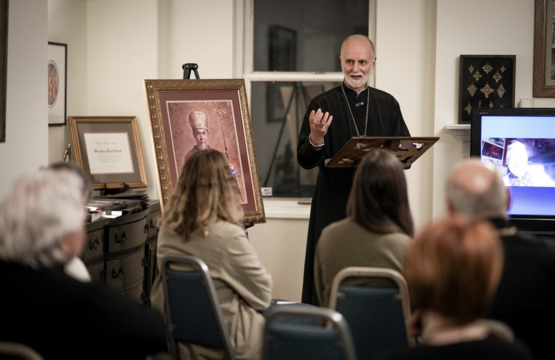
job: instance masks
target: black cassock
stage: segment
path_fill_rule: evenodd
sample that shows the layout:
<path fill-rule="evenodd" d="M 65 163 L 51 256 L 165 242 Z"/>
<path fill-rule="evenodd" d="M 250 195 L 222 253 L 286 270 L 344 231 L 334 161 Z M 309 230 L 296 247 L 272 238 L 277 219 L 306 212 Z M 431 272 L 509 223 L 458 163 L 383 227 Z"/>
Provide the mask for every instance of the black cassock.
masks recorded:
<path fill-rule="evenodd" d="M 302 303 L 319 305 L 314 288 L 314 257 L 317 242 L 324 227 L 346 217 L 346 207 L 356 169 L 332 169 L 324 167 L 324 160 L 332 157 L 339 152 L 348 140 L 358 135 L 341 86 L 339 86 L 316 97 L 310 102 L 305 115 L 299 136 L 297 157 L 299 163 L 303 168 L 308 169 L 319 167 L 316 185 L 312 200 L 304 272 Z M 368 87 L 359 94 L 343 84 L 352 112 L 355 117 L 360 136 L 364 136 L 366 116 L 368 91 L 369 93 L 368 125 L 366 136 L 411 136 L 402 116 L 398 102 L 389 94 L 380 90 Z M 324 139 L 324 147 L 315 147 L 310 144 L 309 139 L 310 130 L 309 117 L 311 111 L 320 109 L 333 115 L 333 120 Z"/>

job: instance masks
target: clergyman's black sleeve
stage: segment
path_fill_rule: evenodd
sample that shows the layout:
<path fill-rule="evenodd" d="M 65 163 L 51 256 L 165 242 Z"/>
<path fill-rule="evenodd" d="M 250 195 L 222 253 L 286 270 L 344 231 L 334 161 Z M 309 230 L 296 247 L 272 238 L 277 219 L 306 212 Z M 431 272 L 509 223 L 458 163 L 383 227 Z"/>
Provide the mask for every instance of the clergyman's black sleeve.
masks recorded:
<path fill-rule="evenodd" d="M 411 135 L 409 130 L 405 122 L 398 102 L 394 99 L 394 109 L 395 109 L 394 113 L 392 117 L 392 121 L 394 121 L 394 125 L 393 130 L 391 136 L 405 136 L 410 137 Z"/>

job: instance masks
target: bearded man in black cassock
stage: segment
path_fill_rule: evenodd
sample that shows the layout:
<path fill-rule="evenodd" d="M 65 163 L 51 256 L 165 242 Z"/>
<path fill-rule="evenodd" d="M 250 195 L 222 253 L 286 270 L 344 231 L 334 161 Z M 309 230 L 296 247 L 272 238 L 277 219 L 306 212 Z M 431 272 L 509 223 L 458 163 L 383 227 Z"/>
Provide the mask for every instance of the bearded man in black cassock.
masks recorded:
<path fill-rule="evenodd" d="M 367 86 L 369 76 L 376 63 L 374 45 L 367 37 L 360 35 L 352 35 L 345 39 L 342 46 L 340 58 L 345 81 L 338 87 L 332 89 L 314 98 L 308 106 L 299 135 L 297 158 L 300 165 L 307 170 L 318 166 L 319 170 L 311 208 L 304 273 L 302 302 L 319 305 L 314 288 L 314 256 L 317 242 L 324 227 L 346 217 L 346 206 L 356 169 L 331 169 L 325 167 L 324 160 L 333 157 L 353 136 L 411 136 L 402 116 L 398 102 L 388 93 Z"/>

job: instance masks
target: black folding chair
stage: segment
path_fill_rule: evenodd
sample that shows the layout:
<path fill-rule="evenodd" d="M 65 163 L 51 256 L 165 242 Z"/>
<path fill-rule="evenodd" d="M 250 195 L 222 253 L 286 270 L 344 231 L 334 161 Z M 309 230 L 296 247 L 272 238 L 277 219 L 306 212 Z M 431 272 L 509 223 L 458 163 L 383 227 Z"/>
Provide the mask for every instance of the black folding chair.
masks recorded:
<path fill-rule="evenodd" d="M 234 360 L 235 356 L 215 289 L 206 264 L 196 257 L 181 255 L 167 255 L 162 260 L 161 273 L 165 298 L 165 316 L 169 349 L 171 354 L 177 359 L 177 341 L 216 348 L 224 349 L 228 359 Z"/>
<path fill-rule="evenodd" d="M 410 316 L 410 303 L 407 285 L 402 275 L 396 271 L 384 268 L 358 267 L 349 267 L 340 271 L 334 278 L 331 289 L 329 308 L 342 314 L 348 324 L 352 334 L 357 354 L 362 359 L 366 359 L 377 353 L 384 351 L 398 351 L 414 347 L 415 343 L 406 326 L 406 322 Z M 346 278 L 383 278 L 392 280 L 398 287 L 390 288 L 363 286 L 346 286 L 342 284 Z"/>
<path fill-rule="evenodd" d="M 13 359 L 18 358 L 25 360 L 44 360 L 44 358 L 33 349 L 25 345 L 18 343 L 10 342 L 6 342 L 0 341 L 0 358 L 8 357 Z"/>
<path fill-rule="evenodd" d="M 341 314 L 328 309 L 312 307 L 279 306 L 270 310 L 267 317 L 264 333 L 263 358 L 267 360 L 304 360 L 308 359 L 331 360 L 355 360 L 356 356 L 349 329 Z M 286 320 L 292 317 L 308 317 L 320 320 L 313 325 L 293 323 Z"/>

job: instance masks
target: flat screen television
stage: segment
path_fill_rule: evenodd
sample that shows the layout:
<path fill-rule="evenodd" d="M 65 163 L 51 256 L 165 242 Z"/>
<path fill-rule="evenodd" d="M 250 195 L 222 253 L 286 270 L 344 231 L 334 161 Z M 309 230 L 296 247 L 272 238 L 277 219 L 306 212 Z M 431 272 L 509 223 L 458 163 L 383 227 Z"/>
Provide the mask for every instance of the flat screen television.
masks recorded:
<path fill-rule="evenodd" d="M 482 162 L 490 163 L 497 167 L 502 174 L 505 185 L 509 188 L 511 195 L 511 204 L 508 214 L 512 222 L 521 230 L 541 233 L 546 232 L 555 232 L 555 108 L 480 109 L 472 109 L 471 120 L 471 142 L 470 155 L 480 157 Z"/>

